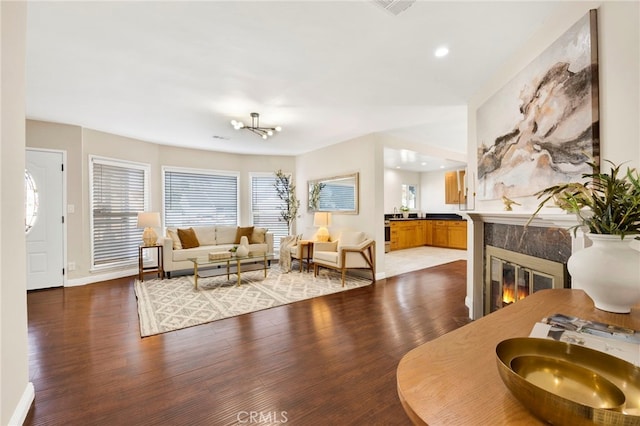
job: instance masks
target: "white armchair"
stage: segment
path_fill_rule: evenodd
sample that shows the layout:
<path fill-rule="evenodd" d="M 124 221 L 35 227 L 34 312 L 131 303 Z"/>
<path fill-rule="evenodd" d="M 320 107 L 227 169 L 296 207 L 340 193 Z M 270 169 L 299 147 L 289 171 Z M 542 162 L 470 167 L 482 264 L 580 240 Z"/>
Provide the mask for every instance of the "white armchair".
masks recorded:
<path fill-rule="evenodd" d="M 314 276 L 317 276 L 319 268 L 324 267 L 341 271 L 342 275 L 342 286 L 345 286 L 345 277 L 347 269 L 369 269 L 372 274 L 372 281 L 375 282 L 375 240 L 368 238 L 364 232 L 343 231 L 338 240 L 331 242 L 314 242 L 313 252 Z"/>

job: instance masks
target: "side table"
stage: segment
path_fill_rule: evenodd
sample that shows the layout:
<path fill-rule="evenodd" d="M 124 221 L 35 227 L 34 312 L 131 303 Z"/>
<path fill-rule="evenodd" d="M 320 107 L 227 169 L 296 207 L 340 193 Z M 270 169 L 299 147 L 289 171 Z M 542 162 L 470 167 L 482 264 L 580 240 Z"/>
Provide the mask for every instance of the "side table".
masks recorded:
<path fill-rule="evenodd" d="M 157 272 L 159 278 L 164 279 L 163 260 L 163 245 L 158 245 L 148 246 L 140 245 L 139 248 L 138 259 L 139 273 L 138 277 L 140 281 L 143 281 L 144 273 L 149 272 Z M 143 256 L 145 249 L 155 249 L 157 257 L 157 264 L 152 266 L 144 267 Z"/>
<path fill-rule="evenodd" d="M 305 256 L 305 259 L 300 258 L 301 266 L 301 272 L 302 270 L 302 263 L 304 259 L 306 262 L 307 268 L 307 272 L 311 271 L 310 270 L 311 260 L 313 256 L 313 244 L 314 242 L 310 240 L 303 240 L 298 243 L 301 247 L 301 253 L 304 258 Z M 305 255 L 305 250 L 306 252 L 306 258 Z"/>

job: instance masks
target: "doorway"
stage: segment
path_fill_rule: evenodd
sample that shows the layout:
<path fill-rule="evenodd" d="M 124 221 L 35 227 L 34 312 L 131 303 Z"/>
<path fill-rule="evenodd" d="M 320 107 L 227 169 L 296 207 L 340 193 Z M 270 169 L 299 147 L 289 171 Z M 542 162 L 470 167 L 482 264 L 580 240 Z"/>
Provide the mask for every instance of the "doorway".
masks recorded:
<path fill-rule="evenodd" d="M 64 286 L 64 264 L 65 260 L 64 235 L 65 231 L 64 192 L 64 169 L 65 153 L 60 151 L 38 150 L 26 149 L 25 187 L 25 222 L 26 244 L 27 290 Z"/>

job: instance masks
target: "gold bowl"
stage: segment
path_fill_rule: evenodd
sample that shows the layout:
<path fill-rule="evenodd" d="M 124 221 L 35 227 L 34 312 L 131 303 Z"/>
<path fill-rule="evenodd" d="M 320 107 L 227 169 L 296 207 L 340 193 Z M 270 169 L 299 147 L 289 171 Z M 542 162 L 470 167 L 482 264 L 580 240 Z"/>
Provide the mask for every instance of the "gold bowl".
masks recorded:
<path fill-rule="evenodd" d="M 613 425 L 640 425 L 640 368 L 613 356 L 581 346 L 549 339 L 527 338 L 514 338 L 502 341 L 496 346 L 497 364 L 500 376 L 508 389 L 528 410 L 541 419 L 556 425 L 575 425 L 590 424 Z"/>

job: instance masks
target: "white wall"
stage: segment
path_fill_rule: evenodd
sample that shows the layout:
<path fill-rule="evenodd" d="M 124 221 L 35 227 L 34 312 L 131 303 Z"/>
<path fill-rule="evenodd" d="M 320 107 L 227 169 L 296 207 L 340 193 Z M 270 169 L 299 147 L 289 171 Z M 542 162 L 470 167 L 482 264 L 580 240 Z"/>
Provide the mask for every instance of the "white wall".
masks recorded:
<path fill-rule="evenodd" d="M 431 172 L 426 172 L 421 174 L 421 183 L 420 187 L 421 199 L 421 209 L 426 213 L 450 213 L 459 211 L 459 206 L 456 204 L 445 204 L 445 171 L 435 171 Z"/>
<path fill-rule="evenodd" d="M 469 103 L 468 126 L 469 134 L 468 153 L 477 153 L 476 130 L 476 112 L 480 106 L 575 23 L 593 8 L 598 8 L 598 25 L 600 109 L 600 138 L 601 158 L 610 160 L 616 163 L 626 162 L 629 167 L 639 167 L 640 161 L 640 79 L 640 2 L 566 2 L 563 10 L 551 17 L 535 35 L 513 55 L 500 69 L 473 97 Z M 473 297 L 474 282 L 481 282 L 482 277 L 474 276 L 473 263 L 483 261 L 470 245 L 467 272 L 467 306 Z M 502 211 L 503 205 L 499 200 L 489 201 L 476 201 L 476 210 Z M 524 205 L 516 208 L 526 211 L 534 210 L 538 201 L 535 197 L 524 197 L 517 200 Z M 470 155 L 468 161 L 469 170 L 477 170 L 477 157 Z M 474 238 L 470 228 L 470 241 Z"/>
<path fill-rule="evenodd" d="M 383 278 L 384 254 L 384 181 L 383 148 L 378 135 L 368 135 L 317 150 L 310 153 L 301 155 L 296 158 L 296 172 L 297 194 L 303 207 L 307 201 L 306 181 L 357 172 L 359 173 L 359 211 L 358 215 L 348 214 L 332 214 L 332 225 L 329 230 L 332 235 L 338 235 L 341 229 L 361 230 L 372 236 L 376 241 L 376 269 L 378 278 Z M 295 224 L 298 233 L 311 227 L 313 222 L 313 214 L 302 208 L 300 217 Z"/>
<path fill-rule="evenodd" d="M 398 169 L 384 169 L 384 214 L 390 214 L 394 213 L 394 207 L 399 214 L 402 203 L 402 185 L 404 184 L 417 186 L 418 190 L 416 204 L 416 208 L 411 210 L 413 212 L 421 211 L 421 205 L 420 182 L 421 178 L 419 172 L 415 172 Z"/>
<path fill-rule="evenodd" d="M 1 95 L 0 190 L 0 425 L 16 425 L 22 423 L 33 400 L 34 392 L 33 386 L 28 380 L 27 322 L 26 295 L 26 246 L 24 228 L 25 109 L 25 80 L 26 2 L 4 2 L 0 2 L 1 51 Z"/>
<path fill-rule="evenodd" d="M 610 160 L 617 163 L 628 161 L 629 167 L 638 167 L 640 163 L 640 102 L 639 98 L 640 74 L 639 32 L 640 20 L 640 2 L 611 1 L 613 2 L 567 2 L 561 12 L 555 15 L 511 58 L 500 69 L 472 98 L 469 103 L 468 125 L 469 135 L 467 153 L 477 153 L 476 128 L 476 112 L 482 104 L 539 55 L 577 21 L 594 8 L 598 9 L 599 84 L 600 90 L 600 138 L 601 158 Z M 476 210 L 501 210 L 503 206 L 500 200 L 476 201 Z M 518 200 L 522 205 L 521 210 L 534 210 L 538 201 L 535 197 L 524 197 Z M 468 163 L 469 170 L 477 170 L 477 157 L 469 154 Z"/>

